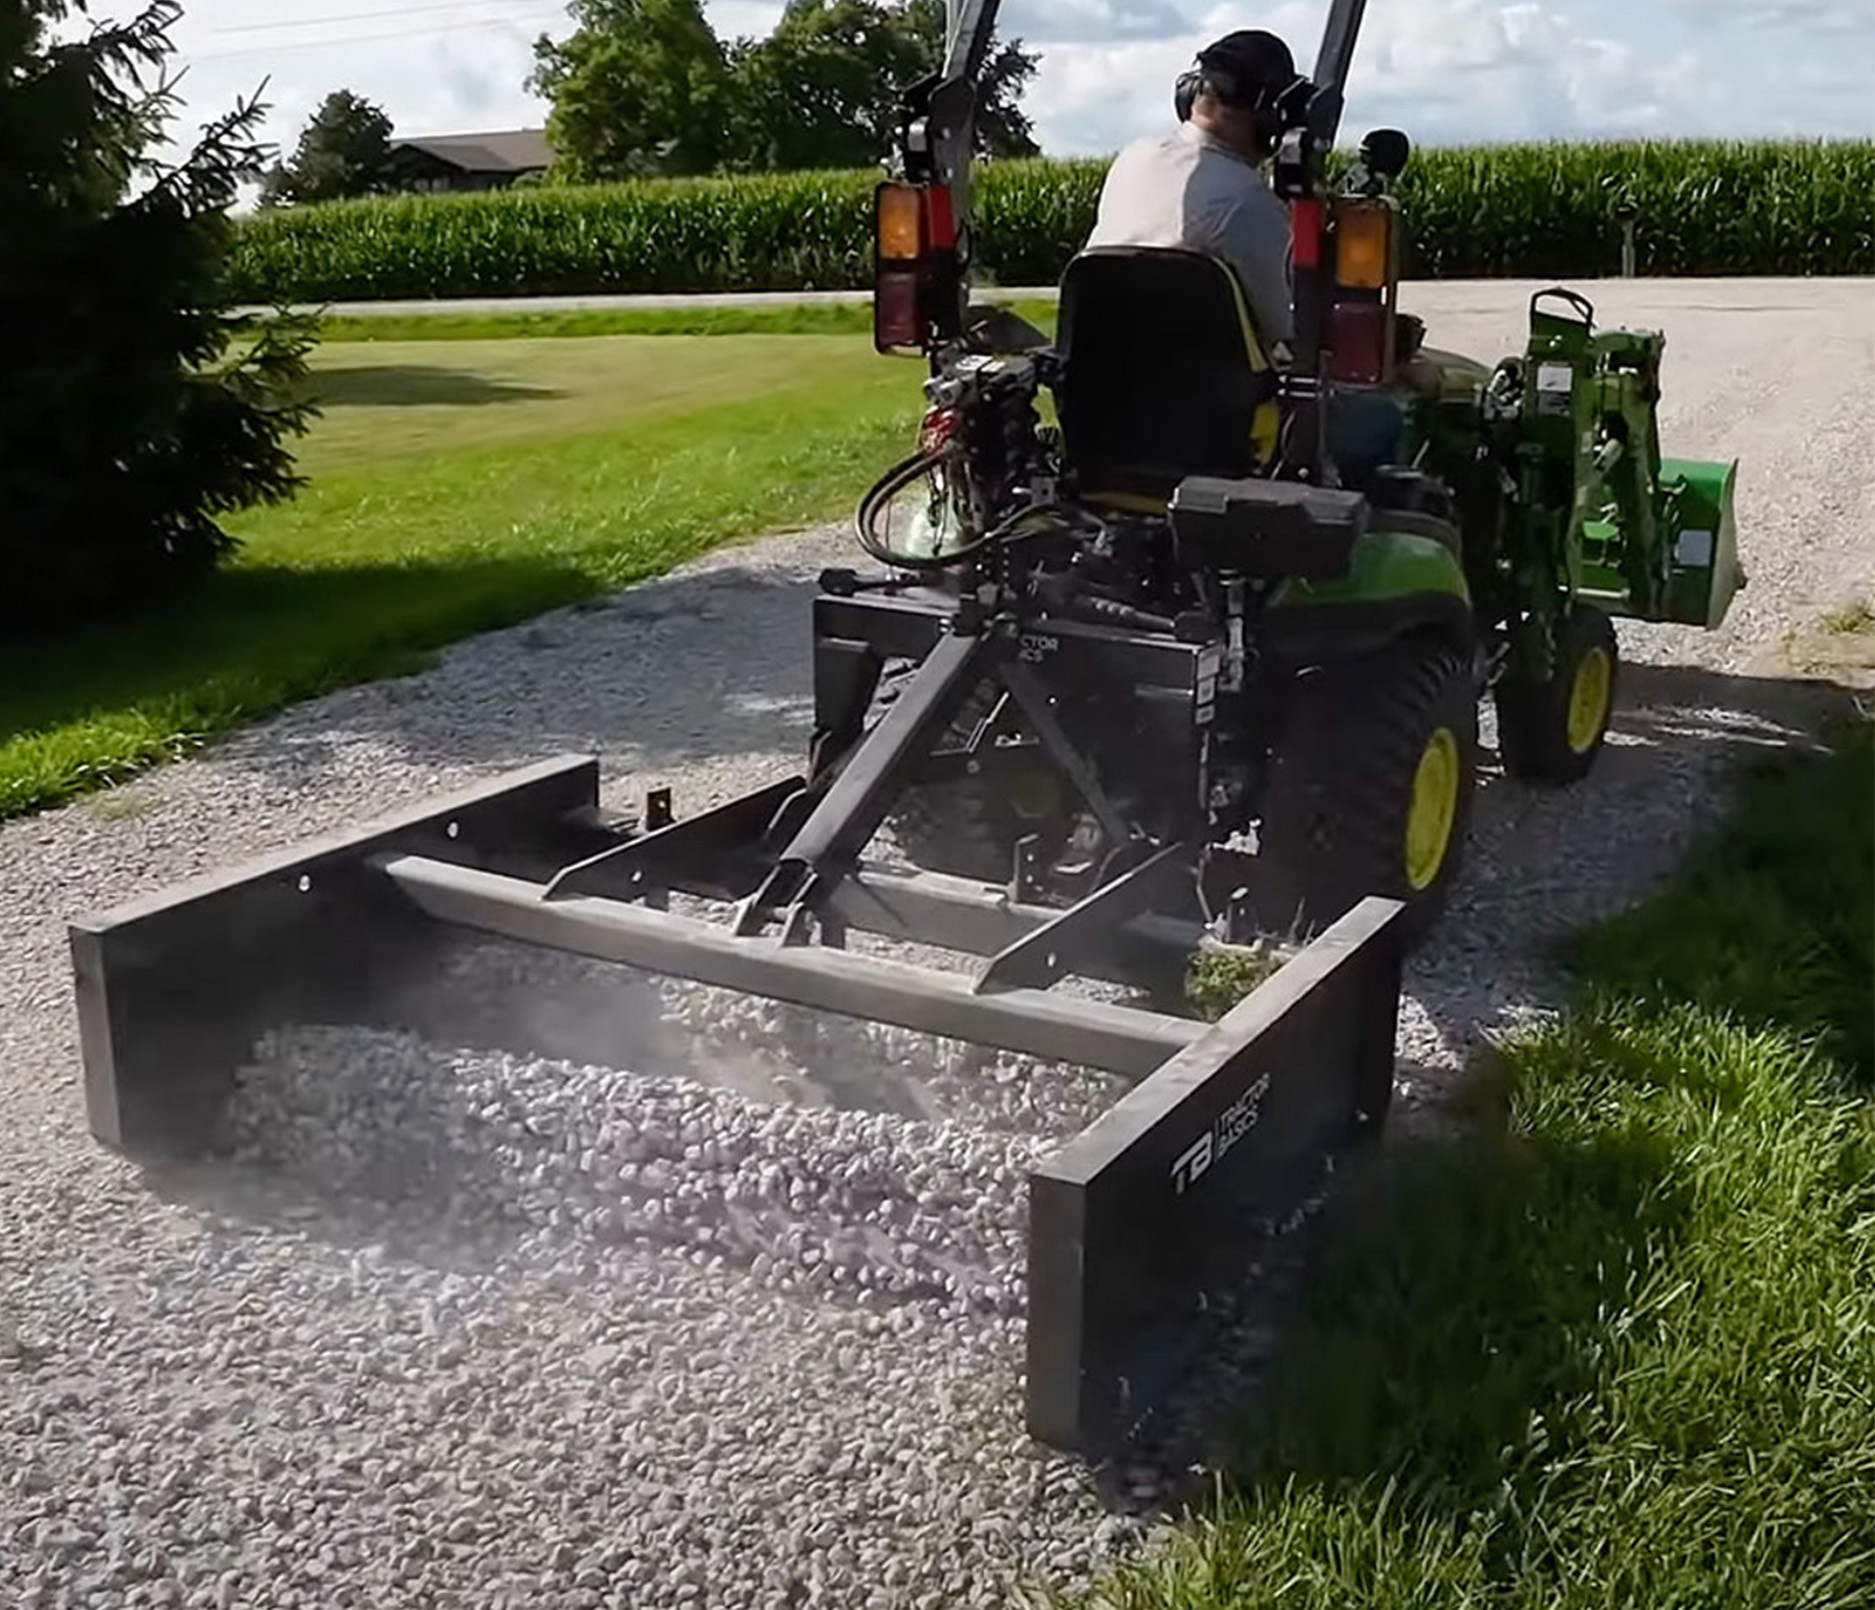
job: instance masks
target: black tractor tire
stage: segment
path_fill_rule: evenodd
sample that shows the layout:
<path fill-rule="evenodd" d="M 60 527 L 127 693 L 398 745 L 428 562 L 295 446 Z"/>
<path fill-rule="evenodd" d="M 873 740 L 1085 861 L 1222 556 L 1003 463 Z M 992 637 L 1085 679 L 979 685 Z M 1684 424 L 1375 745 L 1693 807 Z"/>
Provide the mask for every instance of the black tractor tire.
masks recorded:
<path fill-rule="evenodd" d="M 1620 665 L 1616 635 L 1610 617 L 1598 607 L 1576 604 L 1558 629 L 1554 673 L 1541 683 L 1511 671 L 1493 693 L 1498 725 L 1500 759 L 1507 775 L 1524 781 L 1564 785 L 1580 780 L 1592 768 L 1603 747 L 1616 696 Z"/>
<path fill-rule="evenodd" d="M 1255 930 L 1302 941 L 1320 934 L 1368 894 L 1400 900 L 1407 908 L 1402 925 L 1408 945 L 1418 944 L 1438 919 L 1464 858 L 1478 771 L 1479 690 L 1469 655 L 1443 640 L 1413 635 L 1378 651 L 1305 673 L 1294 684 L 1283 731 L 1272 756 L 1245 910 Z"/>

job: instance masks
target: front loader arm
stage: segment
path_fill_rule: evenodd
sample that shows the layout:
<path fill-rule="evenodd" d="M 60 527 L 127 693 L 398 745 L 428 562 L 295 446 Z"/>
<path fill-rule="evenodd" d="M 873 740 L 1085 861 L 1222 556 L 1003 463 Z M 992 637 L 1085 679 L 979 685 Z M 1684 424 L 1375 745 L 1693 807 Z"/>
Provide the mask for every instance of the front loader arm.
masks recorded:
<path fill-rule="evenodd" d="M 1314 130 L 1324 150 L 1333 143 L 1345 101 L 1346 86 L 1367 0 L 1334 0 L 1326 21 L 1312 81 L 1316 87 L 1320 121 Z"/>

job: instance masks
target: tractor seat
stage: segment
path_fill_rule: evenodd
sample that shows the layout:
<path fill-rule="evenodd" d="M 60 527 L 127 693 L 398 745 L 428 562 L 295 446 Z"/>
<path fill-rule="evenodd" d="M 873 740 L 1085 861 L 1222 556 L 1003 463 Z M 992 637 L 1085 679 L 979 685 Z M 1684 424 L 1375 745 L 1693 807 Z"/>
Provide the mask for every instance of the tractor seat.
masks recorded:
<path fill-rule="evenodd" d="M 1262 350 L 1237 275 L 1222 260 L 1183 248 L 1129 247 L 1091 248 L 1072 259 L 1062 278 L 1057 347 L 1062 363 L 1058 408 L 1064 458 L 1088 500 L 1163 510 L 1180 482 L 1194 476 L 1238 479 L 1267 473 L 1275 453 L 1279 423 L 1276 372 Z"/>

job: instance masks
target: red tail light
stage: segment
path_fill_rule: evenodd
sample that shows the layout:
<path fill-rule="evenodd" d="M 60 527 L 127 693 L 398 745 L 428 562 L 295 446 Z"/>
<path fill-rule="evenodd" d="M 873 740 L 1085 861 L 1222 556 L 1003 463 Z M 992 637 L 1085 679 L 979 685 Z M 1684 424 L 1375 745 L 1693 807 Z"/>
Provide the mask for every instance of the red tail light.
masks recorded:
<path fill-rule="evenodd" d="M 949 251 L 956 247 L 957 235 L 950 190 L 944 187 L 939 186 L 925 189 L 925 229 L 927 243 L 932 250 Z"/>
<path fill-rule="evenodd" d="M 1328 373 L 1333 380 L 1351 384 L 1381 384 L 1389 377 L 1389 312 L 1383 304 L 1371 301 L 1340 301 L 1330 311 L 1325 343 L 1328 347 Z"/>
<path fill-rule="evenodd" d="M 957 226 L 949 190 L 942 186 L 883 182 L 875 191 L 875 348 L 882 353 L 917 353 L 958 334 L 958 301 Z"/>
<path fill-rule="evenodd" d="M 882 353 L 922 350 L 924 327 L 920 309 L 921 275 L 916 268 L 878 271 L 875 281 L 875 348 Z"/>

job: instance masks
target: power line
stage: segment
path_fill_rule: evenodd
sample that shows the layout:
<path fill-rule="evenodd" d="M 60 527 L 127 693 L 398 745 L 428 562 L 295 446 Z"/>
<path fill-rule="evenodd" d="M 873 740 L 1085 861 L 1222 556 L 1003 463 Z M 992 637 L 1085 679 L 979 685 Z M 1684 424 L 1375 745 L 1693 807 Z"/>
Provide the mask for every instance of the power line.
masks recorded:
<path fill-rule="evenodd" d="M 402 7 L 391 7 L 333 16 L 286 19 L 216 28 L 212 32 L 218 35 L 260 33 L 359 21 L 395 18 L 443 12 L 460 12 L 468 8 L 515 4 L 517 0 L 450 0 L 450 3 L 433 3 Z"/>
<path fill-rule="evenodd" d="M 197 63 L 255 56 L 269 56 L 292 51 L 361 45 L 477 29 L 498 28 L 545 19 L 551 13 L 542 11 L 530 14 L 479 20 L 464 20 L 405 30 L 342 36 L 319 40 L 299 40 L 213 52 L 185 53 L 187 59 Z"/>

